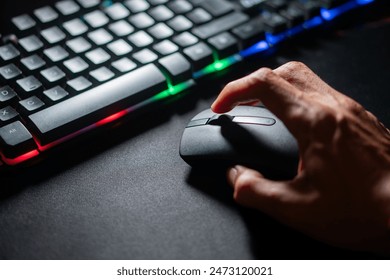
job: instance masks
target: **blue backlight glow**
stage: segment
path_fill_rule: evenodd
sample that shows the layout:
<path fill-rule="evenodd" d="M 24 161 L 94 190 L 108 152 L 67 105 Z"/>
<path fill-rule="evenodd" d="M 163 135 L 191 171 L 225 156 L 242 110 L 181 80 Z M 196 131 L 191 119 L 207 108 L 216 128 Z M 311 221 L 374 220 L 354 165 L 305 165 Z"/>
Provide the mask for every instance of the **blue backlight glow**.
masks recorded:
<path fill-rule="evenodd" d="M 269 49 L 269 47 L 268 43 L 264 40 L 262 40 L 254 45 L 240 52 L 240 55 L 243 57 L 247 57 L 255 54 L 260 53 L 268 49 Z"/>
<path fill-rule="evenodd" d="M 324 9 L 326 8 L 321 9 L 321 15 L 324 19 L 328 21 L 332 20 L 342 14 L 348 11 L 357 7 L 358 5 L 356 1 L 355 0 L 346 3 L 342 5 L 332 9 Z"/>

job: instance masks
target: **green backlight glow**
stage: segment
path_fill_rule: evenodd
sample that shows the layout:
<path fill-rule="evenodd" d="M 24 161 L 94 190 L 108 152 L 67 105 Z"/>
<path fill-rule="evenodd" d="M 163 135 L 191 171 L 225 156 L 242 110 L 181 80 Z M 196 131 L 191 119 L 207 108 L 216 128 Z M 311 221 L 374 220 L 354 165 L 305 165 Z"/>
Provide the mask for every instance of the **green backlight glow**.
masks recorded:
<path fill-rule="evenodd" d="M 173 95 L 175 95 L 194 85 L 196 83 L 192 80 L 188 80 L 188 81 L 175 85 L 172 85 L 170 81 L 168 81 L 168 89 L 161 92 L 153 97 L 153 98 L 155 101 L 163 99 Z"/>
<path fill-rule="evenodd" d="M 229 67 L 233 64 L 241 60 L 241 57 L 236 55 L 220 60 L 217 60 L 213 63 L 207 66 L 201 70 L 193 74 L 196 79 L 202 76 L 210 74 L 215 72 L 220 71 Z"/>

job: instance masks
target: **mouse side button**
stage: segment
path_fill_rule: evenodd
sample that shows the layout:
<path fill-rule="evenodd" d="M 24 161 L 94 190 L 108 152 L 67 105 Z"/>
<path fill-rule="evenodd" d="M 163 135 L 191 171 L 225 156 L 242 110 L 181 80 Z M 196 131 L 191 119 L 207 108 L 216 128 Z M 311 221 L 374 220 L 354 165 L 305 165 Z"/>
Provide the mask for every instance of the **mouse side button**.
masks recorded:
<path fill-rule="evenodd" d="M 276 120 L 272 118 L 262 117 L 256 117 L 240 116 L 236 116 L 233 118 L 233 122 L 247 124 L 263 125 L 267 126 L 271 126 L 275 124 L 276 122 Z"/>

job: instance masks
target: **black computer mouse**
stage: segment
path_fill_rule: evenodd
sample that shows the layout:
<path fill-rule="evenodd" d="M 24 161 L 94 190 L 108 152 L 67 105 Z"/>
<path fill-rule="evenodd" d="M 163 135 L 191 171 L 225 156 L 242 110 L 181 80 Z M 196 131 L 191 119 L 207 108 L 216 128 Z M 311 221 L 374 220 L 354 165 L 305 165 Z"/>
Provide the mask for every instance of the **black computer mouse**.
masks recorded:
<path fill-rule="evenodd" d="M 297 142 L 282 122 L 277 117 L 264 107 L 244 106 L 238 106 L 226 114 L 216 114 L 210 109 L 204 110 L 193 118 L 188 124 L 184 130 L 180 145 L 180 156 L 190 165 L 194 167 L 210 169 L 223 168 L 238 164 L 256 169 L 263 173 L 265 176 L 277 178 L 290 178 L 296 175 L 299 159 L 299 152 Z"/>

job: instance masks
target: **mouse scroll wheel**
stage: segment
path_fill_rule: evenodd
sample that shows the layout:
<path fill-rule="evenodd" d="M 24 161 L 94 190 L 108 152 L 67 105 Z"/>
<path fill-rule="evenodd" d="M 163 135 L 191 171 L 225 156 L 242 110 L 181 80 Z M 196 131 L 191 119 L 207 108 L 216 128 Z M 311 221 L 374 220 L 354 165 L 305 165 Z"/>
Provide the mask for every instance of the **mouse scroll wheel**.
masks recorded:
<path fill-rule="evenodd" d="M 224 123 L 228 123 L 232 121 L 234 117 L 235 116 L 232 116 L 224 114 L 217 114 L 213 116 L 208 120 L 207 124 L 214 125 L 220 125 Z"/>

